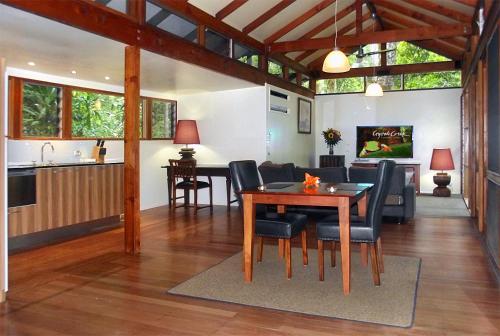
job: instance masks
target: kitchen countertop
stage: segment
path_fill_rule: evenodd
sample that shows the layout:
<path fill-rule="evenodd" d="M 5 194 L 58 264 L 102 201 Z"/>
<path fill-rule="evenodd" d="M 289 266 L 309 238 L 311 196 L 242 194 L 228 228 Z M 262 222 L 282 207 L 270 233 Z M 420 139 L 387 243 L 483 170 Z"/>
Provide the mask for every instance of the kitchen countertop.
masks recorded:
<path fill-rule="evenodd" d="M 88 162 L 68 162 L 64 163 L 42 164 L 38 163 L 34 164 L 26 163 L 27 164 L 21 163 L 20 164 L 14 163 L 8 163 L 8 170 L 22 169 L 55 168 L 61 167 L 84 166 L 96 166 L 100 165 L 121 164 L 125 163 L 121 161 L 109 161 L 104 163 Z"/>

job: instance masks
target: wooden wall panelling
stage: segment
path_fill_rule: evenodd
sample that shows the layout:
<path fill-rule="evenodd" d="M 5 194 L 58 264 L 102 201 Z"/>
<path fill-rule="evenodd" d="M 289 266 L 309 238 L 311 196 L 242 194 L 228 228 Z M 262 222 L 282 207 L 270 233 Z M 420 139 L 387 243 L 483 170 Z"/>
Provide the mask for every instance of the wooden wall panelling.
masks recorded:
<path fill-rule="evenodd" d="M 485 212 L 485 203 L 484 192 L 485 178 L 484 151 L 485 146 L 484 137 L 484 118 L 485 114 L 484 107 L 484 70 L 483 61 L 481 60 L 478 64 L 477 69 L 476 92 L 476 116 L 475 120 L 476 126 L 476 163 L 477 161 L 476 170 L 476 193 L 475 197 L 476 201 L 476 214 L 478 219 L 477 223 L 479 231 L 482 232 L 484 228 Z"/>

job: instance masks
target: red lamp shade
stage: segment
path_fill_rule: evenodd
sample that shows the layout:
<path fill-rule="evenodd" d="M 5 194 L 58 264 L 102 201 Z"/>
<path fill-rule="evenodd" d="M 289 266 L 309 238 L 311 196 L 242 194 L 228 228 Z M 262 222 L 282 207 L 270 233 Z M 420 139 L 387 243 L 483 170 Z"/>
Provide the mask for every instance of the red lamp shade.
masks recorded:
<path fill-rule="evenodd" d="M 434 148 L 433 151 L 430 167 L 431 170 L 453 170 L 455 169 L 451 151 L 449 148 Z"/>
<path fill-rule="evenodd" d="M 195 120 L 178 120 L 176 127 L 175 133 L 174 144 L 200 144 L 199 133 L 198 135 L 197 125 Z"/>

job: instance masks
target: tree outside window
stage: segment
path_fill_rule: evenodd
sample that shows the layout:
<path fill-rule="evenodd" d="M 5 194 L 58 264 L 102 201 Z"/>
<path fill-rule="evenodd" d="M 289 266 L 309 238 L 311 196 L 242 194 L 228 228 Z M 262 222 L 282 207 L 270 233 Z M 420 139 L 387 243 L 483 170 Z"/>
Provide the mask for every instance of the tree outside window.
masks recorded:
<path fill-rule="evenodd" d="M 58 137 L 60 132 L 61 99 L 62 91 L 61 87 L 30 83 L 26 82 L 23 86 L 23 96 L 22 117 L 23 135 L 31 137 Z"/>

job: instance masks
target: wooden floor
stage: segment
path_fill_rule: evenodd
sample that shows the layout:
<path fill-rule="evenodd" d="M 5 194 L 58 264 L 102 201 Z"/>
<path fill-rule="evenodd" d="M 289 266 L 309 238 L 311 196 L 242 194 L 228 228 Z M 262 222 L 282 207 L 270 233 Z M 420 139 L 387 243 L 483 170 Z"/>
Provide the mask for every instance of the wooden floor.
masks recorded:
<path fill-rule="evenodd" d="M 470 219 L 417 218 L 413 223 L 404 225 L 386 224 L 383 232 L 384 250 L 385 254 L 421 257 L 423 261 L 417 303 L 415 325 L 410 330 L 253 308 L 168 295 L 166 290 L 219 262 L 241 250 L 242 226 L 238 211 L 233 210 L 228 214 L 225 207 L 217 207 L 211 217 L 208 210 L 200 210 L 196 218 L 190 210 L 178 209 L 173 213 L 163 206 L 143 213 L 142 238 L 142 254 L 137 257 L 123 255 L 123 231 L 120 229 L 16 255 L 9 258 L 10 275 L 10 289 L 7 303 L 0 306 L 0 335 L 282 335 L 360 335 L 368 332 L 372 335 L 500 335 L 500 292 L 487 268 L 487 262 Z M 309 246 L 315 248 L 314 227 L 310 227 Z"/>

